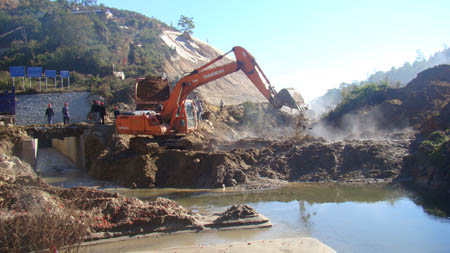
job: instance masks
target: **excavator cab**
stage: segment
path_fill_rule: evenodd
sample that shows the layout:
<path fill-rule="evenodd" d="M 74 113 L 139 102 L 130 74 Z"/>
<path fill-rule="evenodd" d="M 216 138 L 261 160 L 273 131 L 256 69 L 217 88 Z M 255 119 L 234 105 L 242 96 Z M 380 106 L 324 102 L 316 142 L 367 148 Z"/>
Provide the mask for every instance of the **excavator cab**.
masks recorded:
<path fill-rule="evenodd" d="M 197 129 L 197 124 L 196 109 L 192 100 L 188 99 L 187 99 L 184 104 L 186 112 L 187 122 L 188 131 Z"/>

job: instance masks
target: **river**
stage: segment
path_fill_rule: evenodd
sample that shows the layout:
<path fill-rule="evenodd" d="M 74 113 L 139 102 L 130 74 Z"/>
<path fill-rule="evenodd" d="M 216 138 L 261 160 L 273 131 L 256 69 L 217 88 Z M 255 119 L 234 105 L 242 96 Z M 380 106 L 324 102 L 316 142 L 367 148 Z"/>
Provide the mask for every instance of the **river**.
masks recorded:
<path fill-rule="evenodd" d="M 376 184 L 370 185 L 348 185 L 291 183 L 281 188 L 244 192 L 237 192 L 232 189 L 220 190 L 160 189 L 137 189 L 133 190 L 113 187 L 103 182 L 90 179 L 81 173 L 66 173 L 74 168 L 65 170 L 58 169 L 44 175 L 44 179 L 55 185 L 55 178 L 64 178 L 64 173 L 71 176 L 64 180 L 63 186 L 68 187 L 76 185 L 97 185 L 108 191 L 118 191 L 122 194 L 148 200 L 152 200 L 159 196 L 166 197 L 175 200 L 183 206 L 201 213 L 214 213 L 223 211 L 232 204 L 248 204 L 272 221 L 273 227 L 261 229 L 174 234 L 108 243 L 84 248 L 84 252 L 139 252 L 178 246 L 226 243 L 235 241 L 268 240 L 278 238 L 303 237 L 313 237 L 318 239 L 339 252 L 450 252 L 449 234 L 450 228 L 449 204 L 439 198 L 427 197 L 397 185 Z"/>

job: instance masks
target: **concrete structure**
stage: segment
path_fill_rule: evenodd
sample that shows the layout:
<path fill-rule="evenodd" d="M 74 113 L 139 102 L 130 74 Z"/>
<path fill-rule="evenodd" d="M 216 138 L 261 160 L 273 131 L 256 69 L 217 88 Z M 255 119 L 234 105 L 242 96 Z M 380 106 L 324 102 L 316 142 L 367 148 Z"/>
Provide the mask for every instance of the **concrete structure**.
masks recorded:
<path fill-rule="evenodd" d="M 52 139 L 52 147 L 56 149 L 75 163 L 80 168 L 85 169 L 86 167 L 84 141 L 84 135 L 79 135 L 81 136 L 76 136 L 66 137 L 63 139 Z"/>
<path fill-rule="evenodd" d="M 31 165 L 32 168 L 34 168 L 36 164 L 37 160 L 38 143 L 38 139 L 27 139 L 29 140 L 24 140 L 21 142 L 20 151 L 20 158 L 24 161 Z"/>

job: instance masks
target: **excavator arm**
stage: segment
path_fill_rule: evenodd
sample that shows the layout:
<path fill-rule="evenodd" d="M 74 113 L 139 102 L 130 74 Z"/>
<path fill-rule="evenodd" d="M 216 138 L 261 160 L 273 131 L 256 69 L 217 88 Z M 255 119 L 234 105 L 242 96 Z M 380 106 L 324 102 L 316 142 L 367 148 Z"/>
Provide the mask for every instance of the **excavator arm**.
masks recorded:
<path fill-rule="evenodd" d="M 218 79 L 240 70 L 246 75 L 265 98 L 276 108 L 280 108 L 284 105 L 295 109 L 299 109 L 299 107 L 295 101 L 291 98 L 281 100 L 276 97 L 277 94 L 259 66 L 256 62 L 254 57 L 247 51 L 244 48 L 236 46 L 231 50 L 223 55 L 218 56 L 217 58 L 197 69 L 180 79 L 175 86 L 169 98 L 164 104 L 161 113 L 161 119 L 166 122 L 170 122 L 170 128 L 173 129 L 179 122 L 180 109 L 184 106 L 184 102 L 189 94 L 195 89 L 207 83 Z M 221 66 L 209 68 L 213 64 L 222 59 L 233 51 L 237 60 Z"/>
<path fill-rule="evenodd" d="M 219 56 L 213 60 L 181 78 L 176 84 L 167 100 L 162 103 L 163 107 L 159 114 L 152 114 L 150 113 L 138 115 L 134 114 L 130 115 L 120 115 L 116 121 L 116 126 L 118 133 L 125 134 L 140 134 L 158 136 L 167 136 L 186 133 L 188 132 L 188 117 L 185 104 L 188 95 L 195 89 L 207 83 L 218 79 L 240 70 L 244 73 L 267 100 L 276 108 L 280 108 L 284 106 L 300 110 L 305 109 L 304 104 L 300 94 L 296 94 L 293 89 L 284 89 L 277 93 L 273 88 L 251 54 L 241 47 L 235 47 L 225 54 Z M 221 66 L 211 66 L 215 63 L 222 59 L 231 52 L 234 52 L 236 60 Z"/>

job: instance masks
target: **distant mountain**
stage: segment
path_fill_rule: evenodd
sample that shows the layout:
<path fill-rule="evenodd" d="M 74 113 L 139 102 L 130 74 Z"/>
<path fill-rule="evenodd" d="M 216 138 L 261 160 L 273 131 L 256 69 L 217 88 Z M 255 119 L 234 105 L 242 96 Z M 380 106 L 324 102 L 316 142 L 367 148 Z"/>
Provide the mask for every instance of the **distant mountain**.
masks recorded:
<path fill-rule="evenodd" d="M 397 68 L 393 67 L 388 71 L 384 72 L 383 71 L 379 71 L 371 75 L 367 80 L 367 82 L 377 83 L 382 81 L 386 81 L 391 84 L 394 84 L 398 82 L 400 87 L 404 86 L 417 76 L 417 74 L 429 68 L 442 64 L 450 64 L 450 49 L 446 48 L 446 49 L 436 53 L 427 60 L 425 59 L 420 51 L 418 51 L 418 55 L 416 60 L 412 64 L 407 62 L 402 66 Z"/>
<path fill-rule="evenodd" d="M 377 83 L 375 84 L 385 83 L 392 87 L 397 87 L 395 88 L 403 87 L 417 76 L 417 74 L 425 70 L 441 64 L 450 64 L 450 49 L 447 48 L 432 55 L 428 60 L 424 58 L 418 50 L 418 58 L 412 64 L 407 62 L 402 66 L 397 68 L 393 67 L 387 72 L 379 71 L 373 74 L 366 80 L 356 83 L 349 84 L 345 83 L 342 83 L 339 88 L 332 89 L 328 90 L 326 94 L 313 100 L 310 104 L 311 114 L 312 117 L 318 117 L 335 108 L 342 100 L 342 89 L 351 89 L 351 87 L 371 83 Z"/>
<path fill-rule="evenodd" d="M 312 118 L 319 118 L 325 114 L 333 109 L 334 109 L 337 104 L 341 103 L 342 99 L 341 90 L 340 88 L 333 88 L 335 89 L 330 89 L 323 95 L 319 97 L 312 100 L 309 105 L 310 110 L 309 111 L 309 117 Z"/>

